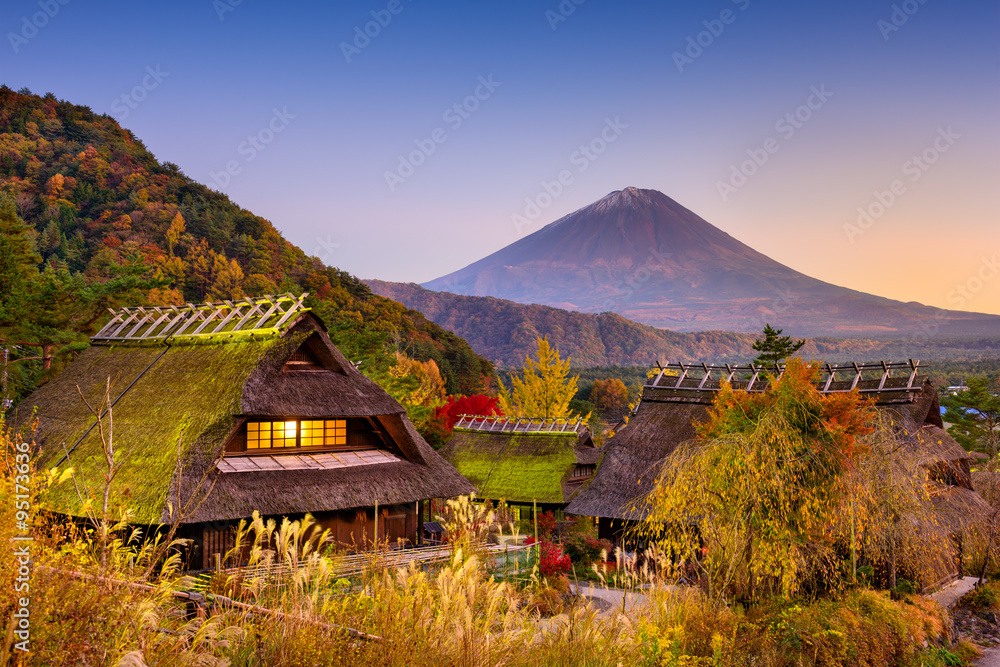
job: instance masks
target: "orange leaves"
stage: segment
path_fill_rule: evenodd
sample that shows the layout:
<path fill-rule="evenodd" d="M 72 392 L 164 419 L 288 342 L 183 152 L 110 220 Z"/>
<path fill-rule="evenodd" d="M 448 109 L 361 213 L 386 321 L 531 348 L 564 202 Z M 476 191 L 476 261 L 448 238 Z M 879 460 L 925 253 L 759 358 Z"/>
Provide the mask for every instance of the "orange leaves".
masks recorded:
<path fill-rule="evenodd" d="M 830 451 L 845 465 L 853 465 L 862 453 L 858 437 L 872 432 L 873 408 L 857 391 L 821 394 L 815 385 L 820 369 L 819 362 L 806 363 L 796 358 L 788 359 L 785 371 L 765 392 L 755 393 L 734 390 L 727 384 L 718 393 L 710 408 L 708 421 L 698 425 L 698 435 L 705 439 L 754 429 L 766 413 L 779 413 L 811 449 Z"/>

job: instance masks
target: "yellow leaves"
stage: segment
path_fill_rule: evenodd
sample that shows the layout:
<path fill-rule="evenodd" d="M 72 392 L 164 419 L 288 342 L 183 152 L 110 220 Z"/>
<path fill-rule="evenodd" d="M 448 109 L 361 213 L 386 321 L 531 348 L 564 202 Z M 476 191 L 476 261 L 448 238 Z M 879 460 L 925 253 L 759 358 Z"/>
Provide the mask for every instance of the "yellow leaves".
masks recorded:
<path fill-rule="evenodd" d="M 57 173 L 50 177 L 46 184 L 46 194 L 52 197 L 56 197 L 63 192 L 65 185 L 65 177 L 61 174 Z"/>
<path fill-rule="evenodd" d="M 527 357 L 520 378 L 516 375 L 512 376 L 510 390 L 500 381 L 499 406 L 505 415 L 531 418 L 564 419 L 573 416 L 569 409 L 569 403 L 577 391 L 578 376 L 569 377 L 570 364 L 568 360 L 562 361 L 557 350 L 552 349 L 546 338 L 539 338 L 536 358 Z"/>
<path fill-rule="evenodd" d="M 426 406 L 438 404 L 445 397 L 445 382 L 436 363 L 433 359 L 422 362 L 413 359 L 402 353 L 396 351 L 396 363 L 388 370 L 391 376 L 398 379 L 412 377 L 419 380 L 419 385 L 400 399 L 404 404 Z"/>
<path fill-rule="evenodd" d="M 168 246 L 168 254 L 173 256 L 175 247 L 186 228 L 186 224 L 184 218 L 178 211 L 173 218 L 166 232 L 166 238 Z"/>

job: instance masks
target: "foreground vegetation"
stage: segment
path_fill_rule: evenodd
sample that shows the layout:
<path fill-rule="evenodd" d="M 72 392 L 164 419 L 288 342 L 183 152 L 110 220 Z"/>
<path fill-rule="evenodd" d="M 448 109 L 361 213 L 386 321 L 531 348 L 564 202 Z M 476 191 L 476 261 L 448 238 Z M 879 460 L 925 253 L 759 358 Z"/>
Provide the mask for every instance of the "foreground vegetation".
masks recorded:
<path fill-rule="evenodd" d="M 570 596 L 561 553 L 549 553 L 544 534 L 540 558 L 524 571 L 491 561 L 480 547 L 505 517 L 463 498 L 449 503 L 443 518 L 449 536 L 450 558 L 431 569 L 382 567 L 375 553 L 362 575 L 343 578 L 337 571 L 342 558 L 308 516 L 298 521 L 255 519 L 240 526 L 236 544 L 219 571 L 194 579 L 181 571 L 178 553 L 164 560 L 166 541 L 143 533 L 94 506 L 91 521 L 79 527 L 35 511 L 31 524 L 33 564 L 29 592 L 15 592 L 17 534 L 17 496 L 19 440 L 2 433 L 6 465 L 0 471 L 0 610 L 5 629 L 0 641 L 0 664 L 43 665 L 433 665 L 749 665 L 959 665 L 975 652 L 970 646 L 949 644 L 947 615 L 934 603 L 918 595 L 896 595 L 851 585 L 823 596 L 773 596 L 745 606 L 695 586 L 677 586 L 653 551 L 642 568 L 629 570 L 619 552 L 614 566 L 605 565 L 606 551 L 597 558 L 590 577 L 640 593 L 639 603 L 624 609 Z M 30 641 L 23 645 L 14 613 L 22 595 L 30 595 Z M 32 477 L 31 504 L 46 485 L 70 483 L 36 471 Z M 583 559 L 593 544 L 572 536 L 559 546 Z M 225 565 L 245 561 L 250 569 L 226 571 Z"/>

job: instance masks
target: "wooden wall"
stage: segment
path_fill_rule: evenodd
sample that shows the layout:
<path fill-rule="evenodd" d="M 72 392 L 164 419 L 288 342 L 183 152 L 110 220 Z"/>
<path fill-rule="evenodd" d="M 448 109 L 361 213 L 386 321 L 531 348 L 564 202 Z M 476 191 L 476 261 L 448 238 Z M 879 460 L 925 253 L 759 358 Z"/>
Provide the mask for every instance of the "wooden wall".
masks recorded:
<path fill-rule="evenodd" d="M 320 531 L 327 529 L 339 548 L 358 549 L 369 549 L 373 547 L 375 507 L 314 513 Z M 233 547 L 237 521 L 227 522 L 216 522 L 184 526 L 183 534 L 194 541 L 194 547 L 189 551 L 187 559 L 188 567 L 194 570 L 215 568 L 215 555 L 219 554 L 221 559 Z M 401 505 L 379 506 L 378 538 L 380 543 L 388 541 L 390 546 L 395 547 L 400 543 L 412 545 L 417 543 L 419 519 L 415 502 Z M 231 567 L 239 563 L 223 563 L 223 567 Z M 289 516 L 293 520 L 301 519 L 303 515 Z M 280 526 L 281 517 L 274 517 Z"/>

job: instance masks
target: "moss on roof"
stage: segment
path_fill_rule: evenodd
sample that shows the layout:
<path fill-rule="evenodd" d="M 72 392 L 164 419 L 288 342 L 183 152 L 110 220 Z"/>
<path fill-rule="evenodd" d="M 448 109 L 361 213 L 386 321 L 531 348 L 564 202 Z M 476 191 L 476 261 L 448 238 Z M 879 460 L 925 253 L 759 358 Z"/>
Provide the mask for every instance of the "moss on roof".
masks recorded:
<path fill-rule="evenodd" d="M 92 346 L 56 380 L 36 391 L 25 403 L 39 407 L 41 453 L 39 463 L 44 467 L 73 468 L 81 488 L 84 483 L 91 494 L 101 496 L 106 468 L 99 428 L 77 393 L 76 387 L 96 410 L 100 408 L 109 376 L 112 400 L 121 395 L 111 412 L 112 422 L 103 419 L 105 431 L 113 424 L 112 439 L 120 467 L 113 485 L 112 505 L 131 508 L 138 523 L 157 523 L 162 519 L 178 462 L 177 449 L 180 438 L 181 459 L 189 469 L 194 461 L 211 459 L 220 442 L 236 425 L 244 383 L 263 357 L 284 341 L 276 336 L 251 341 L 150 347 L 129 345 Z M 71 480 L 49 491 L 46 502 L 52 510 L 73 515 L 82 515 L 82 505 Z"/>
<path fill-rule="evenodd" d="M 358 370 L 334 347 L 320 321 L 306 312 L 279 334 L 220 335 L 208 340 L 188 339 L 93 344 L 61 373 L 22 402 L 13 417 L 14 425 L 25 425 L 38 406 L 37 463 L 41 468 L 72 468 L 83 494 L 100 501 L 106 464 L 96 420 L 78 395 L 76 387 L 96 410 L 100 408 L 109 376 L 112 384 L 114 443 L 121 466 L 112 486 L 111 506 L 132 510 L 134 523 L 156 524 L 170 520 L 168 510 L 179 486 L 182 504 L 193 496 L 195 483 L 205 474 L 215 475 L 211 495 L 186 522 L 228 520 L 249 517 L 255 509 L 269 515 L 336 510 L 472 493 L 473 487 L 426 444 L 407 419 L 404 408 Z M 357 417 L 375 420 L 406 459 L 402 462 L 347 470 L 295 471 L 219 474 L 214 465 L 230 435 L 247 416 L 271 418 L 325 416 Z M 76 516 L 85 514 L 72 480 L 49 490 L 43 502 L 49 510 Z M 323 364 L 324 372 L 284 373 L 285 362 L 303 345 Z"/>
<path fill-rule="evenodd" d="M 488 433 L 457 430 L 440 453 L 475 486 L 480 497 L 518 502 L 554 504 L 565 504 L 580 487 L 566 484 L 579 460 L 576 448 L 581 439 L 574 433 L 561 434 L 517 433 Z"/>

